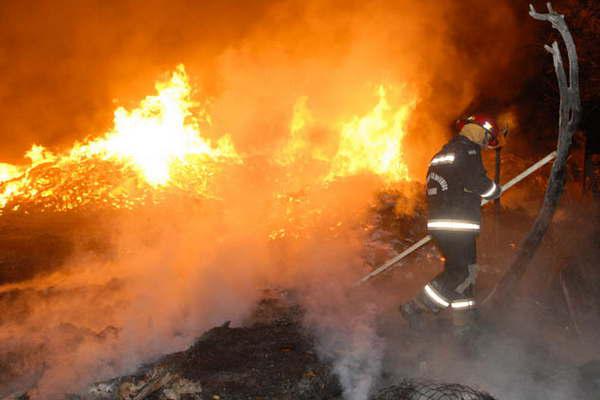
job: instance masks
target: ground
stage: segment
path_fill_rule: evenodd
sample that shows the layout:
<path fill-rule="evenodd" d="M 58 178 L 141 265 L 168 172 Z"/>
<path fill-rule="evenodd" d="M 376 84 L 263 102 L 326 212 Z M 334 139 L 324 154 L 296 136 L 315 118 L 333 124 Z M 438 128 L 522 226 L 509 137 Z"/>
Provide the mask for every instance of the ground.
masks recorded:
<path fill-rule="evenodd" d="M 208 330 L 187 350 L 169 355 L 140 369 L 136 374 L 91 386 L 87 391 L 70 397 L 74 399 L 97 399 L 136 398 L 123 393 L 130 388 L 138 389 L 133 393 L 140 393 L 144 385 L 151 385 L 165 376 L 172 376 L 164 386 L 157 386 L 155 391 L 144 398 L 151 399 L 165 399 L 179 387 L 194 387 L 195 392 L 182 394 L 180 398 L 199 399 L 342 399 L 343 390 L 329 362 L 318 359 L 313 336 L 302 326 L 302 309 L 288 301 L 290 296 L 285 292 L 266 293 L 245 326 L 231 328 L 228 324 Z M 402 380 L 380 384 L 381 390 L 373 395 L 372 399 L 445 399 L 444 395 L 469 394 L 471 399 L 493 399 L 464 385 L 435 383 L 420 379 Z"/>
<path fill-rule="evenodd" d="M 575 200 L 573 192 L 569 190 L 525 282 L 527 290 L 516 293 L 504 313 L 482 306 L 478 333 L 468 338 L 453 336 L 448 316 L 428 317 L 424 331 L 410 331 L 395 308 L 379 308 L 376 323 L 377 334 L 384 342 L 383 359 L 369 396 L 373 399 L 487 399 L 485 392 L 498 399 L 593 399 L 600 389 L 598 316 L 597 225 L 588 223 L 598 217 L 597 203 Z M 306 311 L 292 289 L 265 290 L 248 318 L 236 325 L 225 324 L 204 332 L 188 349 L 159 357 L 130 374 L 92 385 L 83 391 L 75 390 L 70 399 L 288 399 L 342 399 L 345 393 L 334 361 L 319 352 L 319 339 L 304 318 Z M 57 269 L 70 253 L 69 237 L 76 235 L 93 251 L 110 258 L 110 244 L 102 240 L 103 228 L 80 230 L 81 219 L 73 215 L 69 218 L 50 216 L 15 219 L 2 217 L 1 244 L 5 249 L 2 273 L 3 282 L 25 282 L 42 268 Z M 504 208 L 497 212 L 490 208 L 484 213 L 485 229 L 479 242 L 480 261 L 482 265 L 479 300 L 485 299 L 502 274 L 508 258 L 530 224 L 536 208 L 512 206 L 535 204 L 536 191 L 531 184 L 528 197 L 508 198 Z M 397 193 L 384 193 L 373 209 L 372 231 L 367 240 L 365 261 L 373 266 L 422 236 L 423 207 L 416 206 L 409 215 L 395 213 L 396 205 L 403 198 Z M 35 387 L 35 379 L 47 367 L 36 357 L 45 352 L 44 342 L 33 347 L 11 348 L 3 344 L 0 349 L 0 394 L 16 393 L 12 398 L 27 398 L 28 388 Z M 370 283 L 382 293 L 399 293 L 396 304 L 411 296 L 440 265 L 430 259 L 438 257 L 433 247 L 418 251 L 410 261 Z M 8 285 L 0 294 L 0 303 L 6 311 L 0 318 L 2 325 L 31 312 L 36 304 L 26 299 L 48 302 L 65 294 L 52 287 L 39 292 L 27 287 Z M 110 326 L 98 331 L 89 331 L 77 326 L 62 324 L 54 329 L 76 344 L 91 339 L 100 342 L 120 333 L 119 329 Z"/>
<path fill-rule="evenodd" d="M 169 355 L 141 368 L 137 373 L 94 385 L 69 399 L 131 399 L 145 387 L 151 387 L 163 377 L 168 378 L 144 398 L 151 399 L 342 399 L 343 391 L 330 362 L 318 359 L 312 334 L 302 326 L 302 309 L 288 302 L 291 295 L 280 291 L 266 294 L 245 326 L 233 327 L 226 325 L 208 330 L 187 350 Z M 383 373 L 369 398 L 374 400 L 477 399 L 485 400 L 518 398 L 539 399 L 593 399 L 598 390 L 600 362 L 594 361 L 577 367 L 547 344 L 517 328 L 517 321 L 505 322 L 500 326 L 483 320 L 478 334 L 469 338 L 469 343 L 450 335 L 450 329 L 444 329 L 441 334 L 426 330 L 418 332 L 409 331 L 401 320 L 387 315 L 379 329 L 387 342 Z M 449 322 L 443 316 L 427 322 L 428 329 L 441 328 Z M 487 394 L 472 388 L 482 386 L 502 388 L 502 393 Z M 437 377 L 445 377 L 461 383 L 445 383 Z M 472 382 L 474 386 L 466 386 L 464 382 Z"/>

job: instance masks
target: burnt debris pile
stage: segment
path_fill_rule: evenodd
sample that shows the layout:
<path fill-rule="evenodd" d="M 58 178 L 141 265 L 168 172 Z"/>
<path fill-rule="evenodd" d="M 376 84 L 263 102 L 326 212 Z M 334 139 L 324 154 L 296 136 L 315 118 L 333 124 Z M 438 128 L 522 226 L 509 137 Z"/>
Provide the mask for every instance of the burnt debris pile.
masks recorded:
<path fill-rule="evenodd" d="M 302 325 L 303 312 L 300 307 L 289 302 L 284 298 L 288 294 L 281 291 L 279 297 L 268 297 L 262 300 L 245 325 L 233 328 L 227 323 L 209 330 L 199 337 L 195 343 L 184 351 L 167 355 L 153 363 L 144 366 L 133 374 L 94 384 L 78 394 L 72 394 L 67 397 L 72 400 L 145 399 L 151 400 L 172 399 L 342 399 L 342 388 L 330 362 L 320 360 L 314 347 L 314 338 Z M 402 380 L 375 393 L 371 398 L 375 400 L 444 400 L 448 399 L 493 400 L 491 396 L 463 385 L 438 383 L 413 380 Z M 26 395 L 20 399 L 27 399 Z"/>
<path fill-rule="evenodd" d="M 320 361 L 313 347 L 313 340 L 301 326 L 302 312 L 298 306 L 285 306 L 276 298 L 266 298 L 261 301 L 247 323 L 239 327 L 231 327 L 228 322 L 205 332 L 187 350 L 167 355 L 153 363 L 140 368 L 136 373 L 109 381 L 95 384 L 77 395 L 70 395 L 74 399 L 230 399 L 269 399 L 274 398 L 295 399 L 333 398 L 340 393 L 340 388 L 329 364 Z"/>

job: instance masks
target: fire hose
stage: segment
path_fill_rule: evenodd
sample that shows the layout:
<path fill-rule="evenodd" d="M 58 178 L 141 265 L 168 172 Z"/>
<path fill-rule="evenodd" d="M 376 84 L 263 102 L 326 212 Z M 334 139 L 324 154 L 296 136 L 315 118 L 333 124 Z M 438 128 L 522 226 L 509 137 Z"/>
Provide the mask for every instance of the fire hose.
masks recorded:
<path fill-rule="evenodd" d="M 432 236 L 427 235 L 412 245 L 396 256 L 390 259 L 362 278 L 355 283 L 354 286 L 359 286 L 366 282 L 372 278 L 389 269 L 407 256 L 432 240 Z M 551 161 L 556 157 L 557 152 L 553 151 L 542 159 L 528 168 L 520 174 L 502 186 L 502 195 L 509 189 Z M 487 204 L 490 200 L 482 200 L 481 205 Z"/>

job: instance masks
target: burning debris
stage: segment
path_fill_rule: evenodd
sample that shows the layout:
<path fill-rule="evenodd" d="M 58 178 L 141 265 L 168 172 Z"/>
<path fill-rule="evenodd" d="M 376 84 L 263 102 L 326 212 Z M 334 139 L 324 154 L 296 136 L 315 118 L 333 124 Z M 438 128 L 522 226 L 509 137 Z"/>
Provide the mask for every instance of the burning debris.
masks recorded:
<path fill-rule="evenodd" d="M 191 88 L 184 68 L 181 64 L 173 73 L 170 79 L 156 84 L 157 95 L 145 97 L 138 108 L 128 111 L 121 106 L 114 112 L 114 128 L 103 136 L 75 144 L 67 153 L 55 154 L 41 146 L 35 144 L 25 155 L 30 161 L 30 166 L 3 165 L 0 200 L 0 206 L 3 210 L 16 211 L 23 209 L 30 211 L 40 210 L 63 211 L 79 208 L 133 208 L 139 205 L 156 202 L 166 190 L 180 190 L 191 195 L 211 196 L 209 189 L 209 178 L 219 170 L 221 163 L 237 163 L 242 162 L 228 136 L 221 137 L 215 146 L 208 140 L 201 136 L 199 116 L 204 114 L 191 99 Z"/>
<path fill-rule="evenodd" d="M 244 164 L 244 157 L 239 154 L 229 136 L 222 136 L 214 144 L 202 134 L 202 127 L 207 128 L 212 124 L 211 116 L 191 99 L 192 89 L 183 65 L 179 65 L 169 79 L 156 84 L 157 94 L 143 99 L 138 107 L 129 111 L 120 106 L 114 113 L 114 127 L 102 136 L 76 143 L 67 152 L 56 154 L 39 145 L 33 145 L 26 155 L 30 165 L 0 164 L 0 209 L 4 212 L 64 211 L 83 208 L 92 209 L 96 208 L 132 209 L 138 206 L 159 203 L 174 193 L 205 199 L 220 197 L 214 182 L 225 166 Z M 297 161 L 323 162 L 326 168 L 306 186 L 321 186 L 340 178 L 368 173 L 380 176 L 386 184 L 410 180 L 402 149 L 407 119 L 415 104 L 414 100 L 407 101 L 397 110 L 389 103 L 384 86 L 378 88 L 379 101 L 372 110 L 363 116 L 356 116 L 341 125 L 337 151 L 310 144 L 305 137 L 309 122 L 306 98 L 302 96 L 291 121 L 289 142 L 268 161 L 290 171 L 301 167 Z"/>
<path fill-rule="evenodd" d="M 200 7 L 176 0 L 136 6 L 125 0 L 111 16 L 76 5 L 19 11 L 15 4 L 2 5 L 20 26 L 9 39 L 11 52 L 20 53 L 19 43 L 42 45 L 50 35 L 52 60 L 24 67 L 17 53 L 10 71 L 35 70 L 34 65 L 45 65 L 33 81 L 54 77 L 66 90 L 51 90 L 52 104 L 68 103 L 65 93 L 83 105 L 90 93 L 84 82 L 74 93 L 65 77 L 85 73 L 109 98 L 95 98 L 85 117 L 68 107 L 50 110 L 59 130 L 32 100 L 45 131 L 21 121 L 35 137 L 21 134 L 11 114 L 2 119 L 18 146 L 30 147 L 25 162 L 0 164 L 0 397 L 42 399 L 293 399 L 398 400 L 492 399 L 491 395 L 556 399 L 593 393 L 599 369 L 588 344 L 597 342 L 597 298 L 593 221 L 598 210 L 571 193 L 554 218 L 559 235 L 549 230 L 535 259 L 544 295 L 511 295 L 512 315 L 493 315 L 484 308 L 479 333 L 467 340 L 448 335 L 448 314 L 424 322 L 424 331 L 411 332 L 396 310 L 437 273 L 443 260 L 434 247 L 423 247 L 427 218 L 422 178 L 433 149 L 446 140 L 448 121 L 494 97 L 489 107 L 524 128 L 513 144 L 531 141 L 516 105 L 531 74 L 520 67 L 531 62 L 521 40 L 529 31 L 508 0 L 490 6 L 474 0 L 433 4 L 379 0 L 366 4 L 287 0 L 246 5 L 210 4 Z M 482 291 L 476 297 L 488 299 L 536 210 L 547 180 L 540 176 L 523 190 L 509 193 L 503 207 L 484 212 L 486 242 L 480 243 Z M 504 176 L 514 177 L 551 148 L 503 153 Z M 418 248 L 399 268 L 359 287 L 355 283 L 390 258 L 402 258 Z M 22 119 L 23 90 L 8 77 L 5 109 Z M 577 119 L 562 106 L 561 141 L 569 141 Z M 567 175 L 565 147 L 561 145 L 552 183 Z M 146 97 L 140 88 L 177 64 Z M 94 60 L 94 69 L 70 64 L 81 53 Z M 559 184 L 544 215 L 545 231 L 558 199 Z M 43 35 L 21 42 L 21 24 Z M 148 54 L 159 54 L 160 62 L 150 68 L 140 61 Z M 53 50 L 58 42 L 66 44 L 64 65 Z M 113 114 L 112 124 L 79 123 Z M 565 237 L 587 248 L 571 258 L 574 246 Z M 58 141 L 42 136 L 49 135 L 72 130 Z M 455 160 L 449 153 L 436 161 L 443 164 Z M 208 38 L 219 45 L 201 47 Z M 83 138 L 80 131 L 100 132 Z M 28 90 L 34 100 L 39 87 Z M 558 64 L 558 48 L 551 48 Z M 265 287 L 287 289 L 264 292 Z"/>
<path fill-rule="evenodd" d="M 200 384 L 175 376 L 168 372 L 162 371 L 158 369 L 153 369 L 145 375 L 141 377 L 130 377 L 121 379 L 107 383 L 100 383 L 91 387 L 86 394 L 77 397 L 84 399 L 90 399 L 106 400 L 110 399 L 129 400 L 140 400 L 150 398 L 150 396 L 160 393 L 160 398 L 167 400 L 179 400 L 183 397 L 193 399 L 201 399 L 202 388 Z"/>

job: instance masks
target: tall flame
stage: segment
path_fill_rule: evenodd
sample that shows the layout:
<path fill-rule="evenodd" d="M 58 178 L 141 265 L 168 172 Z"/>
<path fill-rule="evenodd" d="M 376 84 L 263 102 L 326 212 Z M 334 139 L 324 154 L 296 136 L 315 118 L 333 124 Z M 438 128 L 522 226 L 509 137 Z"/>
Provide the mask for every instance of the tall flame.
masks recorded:
<path fill-rule="evenodd" d="M 191 164 L 219 163 L 224 161 L 239 163 L 241 160 L 228 136 L 224 136 L 214 145 L 200 134 L 199 119 L 190 111 L 198 105 L 191 100 L 191 88 L 183 65 L 179 65 L 168 81 L 156 83 L 157 94 L 143 99 L 139 107 L 129 111 L 121 106 L 114 112 L 114 128 L 101 137 L 81 143 L 76 143 L 67 153 L 55 154 L 40 145 L 34 145 L 25 156 L 30 159 L 30 165 L 24 169 L 8 164 L 0 164 L 0 207 L 4 207 L 13 200 L 24 201 L 32 200 L 36 203 L 44 203 L 43 198 L 54 199 L 44 204 L 44 208 L 69 209 L 95 199 L 115 206 L 132 205 L 132 199 L 143 197 L 148 185 L 153 188 L 163 188 L 171 185 L 202 193 L 206 186 L 202 184 L 190 187 L 175 179 L 181 169 L 188 171 Z M 98 169 L 104 170 L 102 177 L 95 173 Z M 78 179 L 86 180 L 84 189 Z M 114 202 L 116 196 L 125 202 Z M 198 183 L 198 179 L 190 177 L 190 181 Z M 207 173 L 202 169 L 195 169 L 200 173 Z"/>
<path fill-rule="evenodd" d="M 238 157 L 228 137 L 219 143 L 217 147 L 212 147 L 210 141 L 200 136 L 198 120 L 192 116 L 191 109 L 197 105 L 190 98 L 191 88 L 183 65 L 179 65 L 168 82 L 160 82 L 156 84 L 157 96 L 147 96 L 141 103 L 139 108 L 129 111 L 120 106 L 114 113 L 114 128 L 104 137 L 80 146 L 75 146 L 70 153 L 70 157 L 77 158 L 99 156 L 104 159 L 116 159 L 130 164 L 141 173 L 151 186 L 166 185 L 171 177 L 171 169 L 175 161 L 184 162 L 187 157 L 201 155 L 213 159 Z"/>
<path fill-rule="evenodd" d="M 381 84 L 377 89 L 378 103 L 364 115 L 356 115 L 336 126 L 329 128 L 334 140 L 323 143 L 311 143 L 307 131 L 314 128 L 315 119 L 307 105 L 307 96 L 300 97 L 294 106 L 292 118 L 289 127 L 290 132 L 287 142 L 275 155 L 275 161 L 280 165 L 286 167 L 300 167 L 297 162 L 308 159 L 319 160 L 329 167 L 320 181 L 328 182 L 352 175 L 369 173 L 379 176 L 387 183 L 410 180 L 410 176 L 403 155 L 404 140 L 407 120 L 416 103 L 414 99 L 393 107 L 388 100 L 386 88 Z M 337 146 L 335 151 L 327 150 L 324 146 L 333 141 Z"/>
<path fill-rule="evenodd" d="M 408 169 L 403 159 L 403 139 L 405 135 L 405 127 L 409 114 L 414 109 L 415 101 L 410 102 L 397 109 L 393 109 L 387 99 L 385 86 L 381 85 L 378 89 L 379 103 L 368 113 L 362 117 L 356 116 L 342 125 L 339 148 L 331 163 L 331 170 L 326 179 L 330 180 L 341 176 L 346 176 L 369 172 L 382 176 L 388 182 L 395 182 L 409 179 Z"/>
<path fill-rule="evenodd" d="M 279 152 L 275 154 L 275 161 L 282 166 L 288 166 L 294 162 L 308 149 L 310 144 L 307 137 L 305 128 L 313 121 L 313 117 L 307 105 L 308 97 L 306 96 L 301 96 L 296 102 L 294 106 L 292 118 L 289 126 L 290 136 L 286 144 Z"/>
<path fill-rule="evenodd" d="M 211 123 L 210 117 L 191 98 L 191 87 L 183 65 L 178 65 L 168 80 L 156 83 L 156 95 L 145 97 L 138 107 L 130 110 L 120 107 L 115 110 L 113 128 L 102 136 L 74 144 L 71 149 L 63 153 L 54 153 L 39 145 L 35 145 L 25 154 L 30 163 L 24 167 L 0 163 L 0 211 L 32 206 L 41 209 L 63 211 L 87 205 L 99 205 L 117 208 L 129 208 L 151 201 L 172 187 L 194 195 L 212 196 L 210 184 L 215 173 L 222 169 L 223 164 L 238 164 L 243 163 L 229 136 L 225 135 L 214 143 L 200 134 L 201 122 Z M 348 176 L 367 173 L 380 176 L 386 184 L 410 179 L 403 157 L 403 143 L 407 119 L 415 104 L 414 100 L 392 106 L 388 100 L 386 88 L 382 85 L 378 89 L 378 103 L 364 115 L 356 115 L 338 125 L 316 120 L 308 105 L 308 97 L 300 97 L 295 105 L 289 127 L 290 135 L 287 144 L 270 156 L 281 167 L 297 173 L 296 168 L 305 168 L 308 181 L 301 184 L 318 185 Z M 318 132 L 329 132 L 330 136 L 327 140 L 312 144 L 309 132 L 318 124 Z"/>

